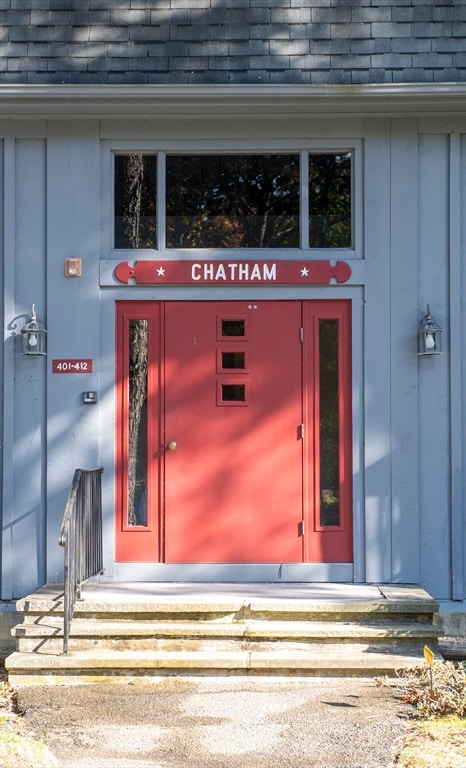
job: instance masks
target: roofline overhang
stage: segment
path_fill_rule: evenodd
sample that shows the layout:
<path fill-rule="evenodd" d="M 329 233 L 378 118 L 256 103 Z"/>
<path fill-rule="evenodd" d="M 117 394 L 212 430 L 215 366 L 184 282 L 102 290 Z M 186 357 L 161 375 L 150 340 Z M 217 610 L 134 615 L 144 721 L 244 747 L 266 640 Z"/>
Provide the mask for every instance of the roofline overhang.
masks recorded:
<path fill-rule="evenodd" d="M 439 84 L 390 84 L 309 86 L 289 85 L 72 85 L 0 85 L 0 118 L 32 117 L 52 119 L 97 117 L 144 118 L 164 116 L 280 116 L 340 117 L 359 116 L 425 116 L 429 115 L 462 116 L 466 119 L 466 83 L 443 83 Z"/>

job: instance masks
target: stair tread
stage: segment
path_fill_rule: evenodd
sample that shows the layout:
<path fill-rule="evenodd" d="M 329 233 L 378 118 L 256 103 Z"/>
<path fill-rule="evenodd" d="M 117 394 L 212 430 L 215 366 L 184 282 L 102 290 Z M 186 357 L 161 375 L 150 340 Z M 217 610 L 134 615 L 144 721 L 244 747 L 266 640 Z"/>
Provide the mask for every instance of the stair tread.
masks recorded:
<path fill-rule="evenodd" d="M 427 592 L 417 585 L 354 585 L 348 584 L 332 585 L 318 584 L 270 585 L 252 584 L 248 585 L 224 584 L 169 585 L 144 583 L 119 584 L 103 583 L 88 583 L 83 586 L 82 599 L 76 604 L 76 612 L 137 613 L 229 612 L 234 613 L 244 610 L 274 612 L 353 613 L 391 613 L 402 612 L 431 613 L 438 610 L 438 604 Z M 63 584 L 45 586 L 17 602 L 17 610 L 22 611 L 59 613 L 63 611 Z"/>
<path fill-rule="evenodd" d="M 186 666 L 205 668 L 234 667 L 235 663 L 243 666 L 259 668 L 286 663 L 286 668 L 325 667 L 325 666 L 346 668 L 379 666 L 392 667 L 397 664 L 423 664 L 419 655 L 368 652 L 358 653 L 317 652 L 275 651 L 218 651 L 214 653 L 203 651 L 167 651 L 113 651 L 109 652 L 94 650 L 73 652 L 67 655 L 29 652 L 11 654 L 7 660 L 7 669 L 13 673 L 23 669 L 60 669 L 65 673 L 67 669 L 121 669 L 125 668 L 146 669 L 153 667 L 160 668 L 180 668 L 183 662 Z"/>
<path fill-rule="evenodd" d="M 394 624 L 366 624 L 362 623 L 350 624 L 344 622 L 280 621 L 263 621 L 251 620 L 243 622 L 179 622 L 102 621 L 95 619 L 83 619 L 75 618 L 71 626 L 71 637 L 101 636 L 128 637 L 148 636 L 161 637 L 165 636 L 190 637 L 216 636 L 251 637 L 257 636 L 293 637 L 380 637 L 384 638 L 409 636 L 420 637 L 433 637 L 438 635 L 438 629 L 432 625 L 417 622 Z M 16 625 L 12 631 L 18 637 L 46 637 L 61 636 L 63 623 L 46 618 L 40 623 L 24 623 Z"/>
<path fill-rule="evenodd" d="M 373 613 L 387 614 L 400 613 L 432 613 L 439 608 L 434 600 L 403 601 L 382 599 L 362 602 L 356 600 L 344 601 L 335 601 L 310 599 L 297 601 L 292 603 L 285 601 L 253 600 L 248 602 L 240 601 L 215 601 L 206 599 L 202 601 L 186 601 L 182 602 L 173 600 L 134 602 L 129 605 L 125 602 L 84 600 L 78 602 L 75 609 L 77 613 L 87 614 L 92 613 L 201 613 L 237 613 L 245 609 L 252 612 L 267 612 L 332 614 L 337 613 L 349 614 L 354 613 L 368 614 Z M 63 613 L 63 601 L 40 599 L 21 600 L 17 602 L 17 610 L 26 613 L 55 613 L 59 615 Z"/>

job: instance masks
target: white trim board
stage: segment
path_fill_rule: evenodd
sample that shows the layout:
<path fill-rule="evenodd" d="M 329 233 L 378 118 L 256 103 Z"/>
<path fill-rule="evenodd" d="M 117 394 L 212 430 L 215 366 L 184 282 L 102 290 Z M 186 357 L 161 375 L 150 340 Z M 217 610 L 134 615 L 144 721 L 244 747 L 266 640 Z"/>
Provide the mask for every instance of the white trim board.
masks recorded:
<path fill-rule="evenodd" d="M 226 86 L 162 85 L 4 85 L 0 88 L 3 118 L 30 115 L 52 118 L 85 118 L 91 115 L 108 116 L 120 116 L 127 120 L 136 117 L 164 114 L 181 115 L 195 114 L 212 115 L 286 115 L 289 119 L 302 114 L 317 116 L 330 114 L 334 116 L 365 115 L 464 115 L 466 85 L 461 83 L 441 83 L 437 84 L 387 84 L 304 86 L 282 85 L 230 85 Z"/>

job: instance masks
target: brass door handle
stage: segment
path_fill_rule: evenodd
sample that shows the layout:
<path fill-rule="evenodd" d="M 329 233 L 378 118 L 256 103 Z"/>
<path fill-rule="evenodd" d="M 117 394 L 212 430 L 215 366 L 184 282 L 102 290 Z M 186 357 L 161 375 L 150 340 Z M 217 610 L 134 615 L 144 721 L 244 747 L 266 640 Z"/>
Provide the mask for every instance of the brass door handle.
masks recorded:
<path fill-rule="evenodd" d="M 176 451 L 177 447 L 177 445 L 176 441 L 169 441 L 166 446 L 169 452 L 170 451 Z"/>

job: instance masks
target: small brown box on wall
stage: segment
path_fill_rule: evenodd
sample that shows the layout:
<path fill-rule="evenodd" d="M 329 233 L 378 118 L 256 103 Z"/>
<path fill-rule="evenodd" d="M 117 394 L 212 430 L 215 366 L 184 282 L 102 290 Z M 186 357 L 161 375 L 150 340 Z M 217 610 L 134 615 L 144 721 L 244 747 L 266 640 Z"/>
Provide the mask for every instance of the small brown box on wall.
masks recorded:
<path fill-rule="evenodd" d="M 65 258 L 65 277 L 82 277 L 82 258 Z"/>

